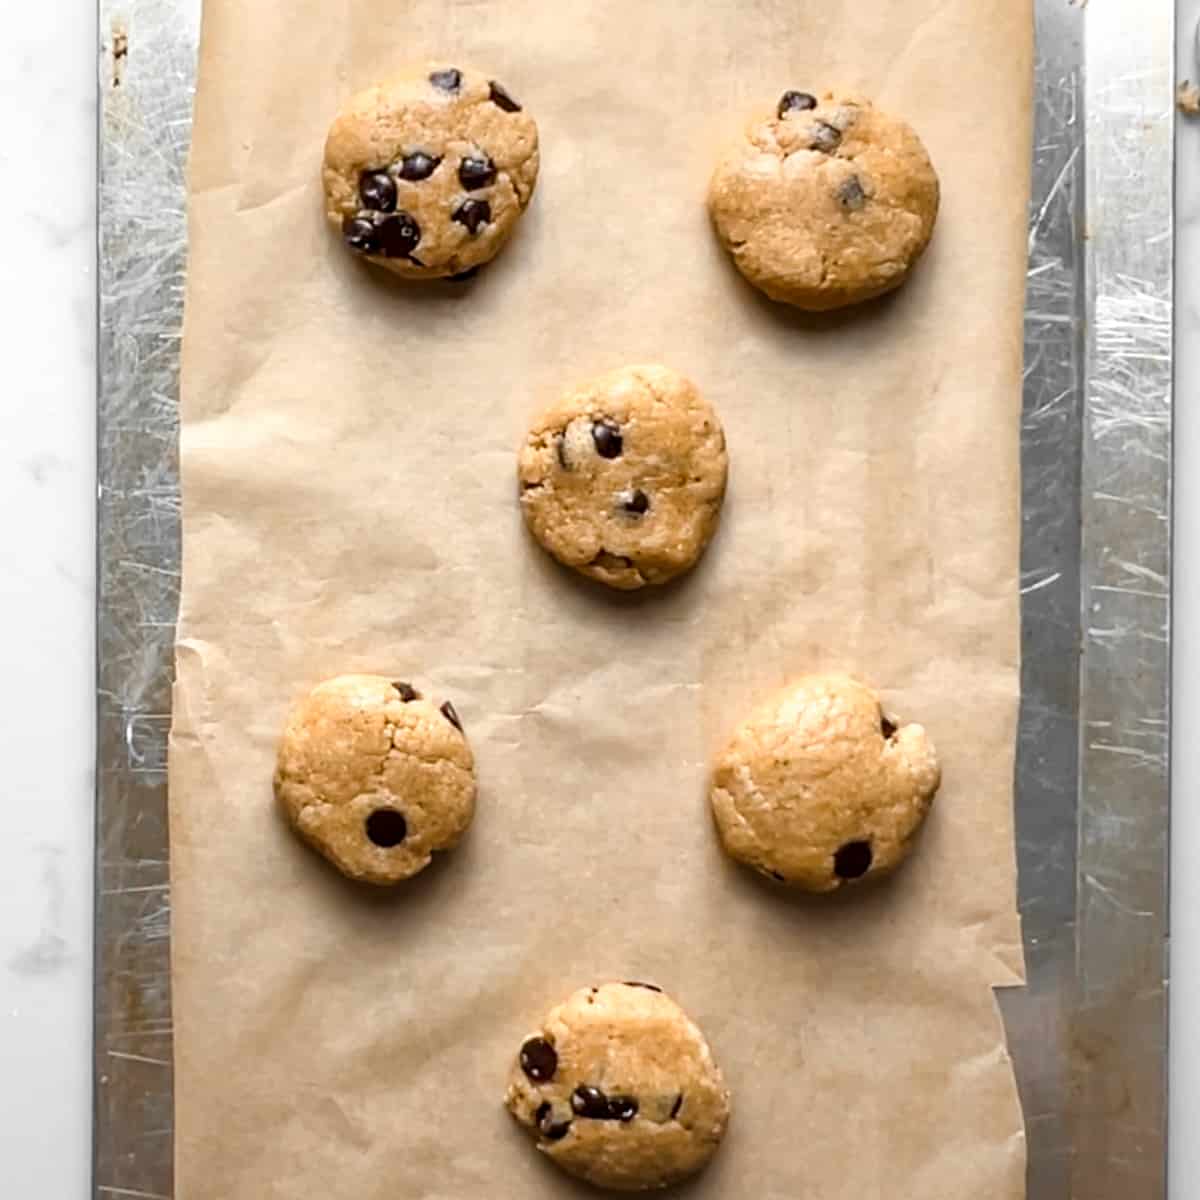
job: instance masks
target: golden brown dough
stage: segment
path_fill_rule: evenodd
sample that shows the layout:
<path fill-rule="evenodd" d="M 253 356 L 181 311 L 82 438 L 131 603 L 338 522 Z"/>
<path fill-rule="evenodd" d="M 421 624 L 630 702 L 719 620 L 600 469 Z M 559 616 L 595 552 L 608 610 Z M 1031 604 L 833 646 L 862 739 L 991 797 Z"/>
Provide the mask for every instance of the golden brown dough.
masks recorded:
<path fill-rule="evenodd" d="M 563 1169 L 598 1186 L 625 1192 L 669 1186 L 699 1171 L 712 1158 L 725 1131 L 730 1112 L 729 1095 L 703 1034 L 675 1002 L 651 984 L 627 982 L 580 989 L 548 1014 L 537 1031 L 525 1040 L 511 1071 L 505 1102 L 514 1117 L 536 1137 L 538 1148 Z"/>
<path fill-rule="evenodd" d="M 883 714 L 877 694 L 867 686 L 844 676 L 817 675 L 803 678 L 753 713 L 740 727 L 715 763 L 710 798 L 719 834 L 727 853 L 766 875 L 808 891 L 825 892 L 894 870 L 908 855 L 940 783 L 940 770 L 935 751 L 921 725 L 898 725 Z"/>
<path fill-rule="evenodd" d="M 428 865 L 434 852 L 454 848 L 470 825 L 474 814 L 476 790 L 473 757 L 454 706 L 425 699 L 409 683 L 371 675 L 346 675 L 321 683 L 293 709 L 279 745 L 275 784 L 276 796 L 293 828 L 349 878 L 385 886 L 411 877 Z"/>
<path fill-rule="evenodd" d="M 900 286 L 931 238 L 939 204 L 939 181 L 924 146 L 908 124 L 879 111 L 869 100 L 851 93 L 827 92 L 821 97 L 792 90 L 784 94 L 771 114 L 754 117 L 744 134 L 719 163 L 709 184 L 709 207 L 717 234 L 747 280 L 773 299 L 811 311 L 824 311 L 864 301 Z"/>
<path fill-rule="evenodd" d="M 476 70 L 432 63 L 410 68 L 350 99 L 334 122 L 326 140 L 323 174 L 326 215 L 351 249 L 391 272 L 414 279 L 453 276 L 473 271 L 493 258 L 508 240 L 534 192 L 539 166 L 538 136 L 535 122 L 499 82 Z"/>
<path fill-rule="evenodd" d="M 725 490 L 728 466 L 724 434 L 717 414 L 687 378 L 664 366 L 651 364 L 620 368 L 578 387 L 536 417 L 519 456 L 520 501 L 527 525 L 543 547 L 559 561 L 598 581 L 625 591 L 663 583 L 688 570 L 700 557 L 715 530 Z"/>

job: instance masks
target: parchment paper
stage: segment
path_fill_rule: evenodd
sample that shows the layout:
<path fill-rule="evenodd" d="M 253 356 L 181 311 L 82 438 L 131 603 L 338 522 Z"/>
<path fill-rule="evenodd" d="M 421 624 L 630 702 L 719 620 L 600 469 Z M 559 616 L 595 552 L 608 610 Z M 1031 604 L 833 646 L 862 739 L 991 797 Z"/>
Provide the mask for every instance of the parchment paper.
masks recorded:
<path fill-rule="evenodd" d="M 991 987 L 1019 981 L 1011 793 L 1018 672 L 1018 424 L 1032 27 L 1029 0 L 466 0 L 208 1 L 191 178 L 191 251 L 184 362 L 184 578 L 171 773 L 178 1198 L 182 1200 L 538 1200 L 580 1190 L 541 1158 L 500 1107 L 505 1073 L 521 1037 L 573 987 L 615 977 L 663 984 L 705 1028 L 734 1093 L 735 1116 L 723 1151 L 689 1194 L 707 1198 L 1019 1197 L 1024 1183 L 1019 1107 Z M 841 319 L 805 320 L 758 297 L 731 268 L 709 231 L 702 198 L 718 142 L 784 88 L 861 89 L 917 126 L 943 178 L 943 211 L 928 257 L 902 294 Z M 916 858 L 892 883 L 822 902 L 791 899 L 723 860 L 710 825 L 705 786 L 709 758 L 749 706 L 797 673 L 843 668 L 879 684 L 896 713 L 927 724 L 944 758 L 945 782 Z M 325 130 L 340 101 L 407 59 L 483 64 L 539 119 L 545 164 L 536 199 L 513 245 L 472 285 L 403 286 L 372 278 L 322 222 L 318 171 Z M 561 571 L 523 533 L 513 457 L 530 412 L 571 382 L 617 364 L 649 358 L 690 373 L 720 410 L 729 440 L 732 482 L 721 529 L 701 567 L 682 584 L 629 599 Z M 288 705 L 323 676 L 361 669 L 412 679 L 458 706 L 478 759 L 482 802 L 468 843 L 409 884 L 385 896 L 350 885 L 287 832 L 271 801 L 274 747 Z"/>

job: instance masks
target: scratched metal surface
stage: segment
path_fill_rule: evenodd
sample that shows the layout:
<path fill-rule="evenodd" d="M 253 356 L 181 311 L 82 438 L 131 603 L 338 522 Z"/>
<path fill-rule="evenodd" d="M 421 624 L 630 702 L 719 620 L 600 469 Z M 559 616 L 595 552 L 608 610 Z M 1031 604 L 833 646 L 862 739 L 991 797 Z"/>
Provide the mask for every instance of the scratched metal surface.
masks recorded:
<path fill-rule="evenodd" d="M 1168 761 L 1171 420 L 1173 97 L 1173 0 L 1143 0 L 1134 22 L 1126 5 L 1094 4 L 1086 9 L 1046 0 L 1038 4 L 1038 81 L 1026 323 L 1026 370 L 1023 427 L 1023 665 L 1016 796 L 1021 905 L 1029 987 L 1000 995 L 1027 1117 L 1030 1200 L 1159 1200 L 1166 1195 Z"/>
<path fill-rule="evenodd" d="M 1021 902 L 1030 986 L 999 994 L 1028 1123 L 1030 1200 L 1161 1200 L 1165 1193 L 1167 775 L 1171 332 L 1172 0 L 1141 0 L 1136 24 L 1125 6 L 1037 0 L 1038 52 L 1023 423 L 1023 670 L 1016 795 Z M 104 43 L 100 59 L 99 643 L 94 1194 L 101 1199 L 166 1200 L 173 1196 L 168 844 L 165 763 L 178 580 L 177 370 L 185 248 L 184 181 L 200 0 L 99 0 Z"/>

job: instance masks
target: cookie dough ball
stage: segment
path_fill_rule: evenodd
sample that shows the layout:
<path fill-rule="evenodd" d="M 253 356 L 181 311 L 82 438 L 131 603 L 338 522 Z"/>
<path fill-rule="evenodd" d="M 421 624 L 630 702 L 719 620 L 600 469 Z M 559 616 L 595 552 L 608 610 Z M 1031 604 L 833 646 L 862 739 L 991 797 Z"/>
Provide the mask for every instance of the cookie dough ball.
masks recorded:
<path fill-rule="evenodd" d="M 448 700 L 440 706 L 425 698 L 409 684 L 371 675 L 346 675 L 321 683 L 292 711 L 281 740 L 274 783 L 277 798 L 294 829 L 348 877 L 371 884 L 391 885 L 417 874 L 430 863 L 432 852 L 454 848 L 470 825 L 474 813 L 476 789 L 473 757 L 456 711 Z"/>
<path fill-rule="evenodd" d="M 493 258 L 508 240 L 535 187 L 539 166 L 537 126 L 502 84 L 480 72 L 443 64 L 429 64 L 407 71 L 351 98 L 330 129 L 325 149 L 323 174 L 326 214 L 352 251 L 399 275 L 415 278 L 454 276 L 472 272 Z"/>
<path fill-rule="evenodd" d="M 693 567 L 713 535 L 726 488 L 727 462 L 724 433 L 716 413 L 688 379 L 663 365 L 639 365 L 614 370 L 575 389 L 536 418 L 519 456 L 520 496 L 524 517 L 533 535 L 554 558 L 588 577 L 625 591 L 665 582 Z"/>
<path fill-rule="evenodd" d="M 709 189 L 709 208 L 718 235 L 744 277 L 771 298 L 812 312 L 834 309 L 878 296 L 900 286 L 930 241 L 939 204 L 939 182 L 924 146 L 909 125 L 876 109 L 870 101 L 854 94 L 827 92 L 820 98 L 804 92 L 786 91 L 771 114 L 757 117 L 715 170 Z"/>
<path fill-rule="evenodd" d="M 728 854 L 766 875 L 810 892 L 830 892 L 850 883 L 891 872 L 907 857 L 941 780 L 936 753 L 921 725 L 899 725 L 883 713 L 877 693 L 857 681 L 840 676 L 811 676 L 801 680 L 747 718 L 715 764 L 710 798 L 719 834 Z"/>
<path fill-rule="evenodd" d="M 539 1030 L 524 1041 L 512 1070 L 505 1103 L 515 1118 L 537 1138 L 538 1148 L 568 1172 L 601 1187 L 627 1192 L 664 1187 L 700 1171 L 716 1151 L 730 1115 L 729 1095 L 703 1035 L 674 1001 L 652 984 L 628 982 L 581 989 L 548 1013 Z"/>

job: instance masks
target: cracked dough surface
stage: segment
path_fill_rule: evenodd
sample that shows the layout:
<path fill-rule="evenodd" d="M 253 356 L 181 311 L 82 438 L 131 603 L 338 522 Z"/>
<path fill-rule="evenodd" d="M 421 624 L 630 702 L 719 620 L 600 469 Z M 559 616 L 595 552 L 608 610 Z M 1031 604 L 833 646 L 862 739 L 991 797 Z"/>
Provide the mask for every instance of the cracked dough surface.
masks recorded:
<path fill-rule="evenodd" d="M 689 569 L 699 559 L 715 530 L 726 485 L 728 466 L 724 433 L 716 412 L 688 379 L 668 367 L 653 364 L 622 367 L 577 387 L 536 417 L 519 455 L 520 498 L 525 519 L 536 540 L 556 559 L 586 576 L 624 591 L 664 583 Z"/>
<path fill-rule="evenodd" d="M 715 762 L 710 798 L 718 831 L 727 853 L 764 874 L 811 892 L 829 892 L 857 880 L 889 873 L 907 857 L 941 780 L 937 756 L 923 727 L 913 724 L 898 725 L 883 715 L 877 693 L 849 677 L 820 675 L 803 678 L 749 716 Z"/>
<path fill-rule="evenodd" d="M 295 707 L 288 720 L 279 746 L 275 783 L 276 796 L 293 828 L 349 878 L 386 886 L 415 875 L 430 863 L 432 853 L 455 847 L 473 820 L 476 791 L 473 757 L 465 736 L 455 723 L 458 714 L 416 694 L 410 685 L 371 675 L 346 675 L 321 683 Z M 368 835 L 368 821 L 378 812 L 401 814 L 403 827 L 391 816 L 382 819 L 382 845 Z"/>
<path fill-rule="evenodd" d="M 773 299 L 811 311 L 829 310 L 876 297 L 900 286 L 930 241 L 939 205 L 939 181 L 921 140 L 906 123 L 882 112 L 861 96 L 827 91 L 822 97 L 786 92 L 773 114 L 756 117 L 717 167 L 710 182 L 709 208 L 718 236 L 747 280 Z M 788 97 L 802 97 L 789 108 Z"/>
<path fill-rule="evenodd" d="M 408 254 L 363 253 L 370 261 L 400 275 L 415 278 L 443 277 L 467 272 L 491 260 L 509 239 L 535 188 L 539 163 L 537 124 L 498 82 L 478 70 L 436 62 L 412 67 L 352 97 L 330 127 L 325 148 L 323 178 L 327 219 L 342 234 L 346 223 L 362 216 L 377 223 L 406 214 L 420 231 Z M 365 200 L 361 188 L 364 173 L 386 173 L 396 194 L 392 208 Z M 460 172 L 464 161 L 492 165 L 496 178 L 481 186 L 466 186 Z M 470 216 L 454 217 L 468 200 L 474 205 Z M 486 167 L 479 167 L 467 183 L 487 178 Z M 404 178 L 407 159 L 409 175 L 420 175 L 437 162 L 425 178 Z M 487 220 L 482 219 L 480 204 L 487 205 Z M 431 82 L 435 76 L 443 80 L 443 87 Z"/>
<path fill-rule="evenodd" d="M 703 1034 L 675 1002 L 651 984 L 611 983 L 578 991 L 548 1013 L 539 1029 L 525 1040 L 511 1071 L 505 1102 L 513 1116 L 537 1138 L 538 1148 L 566 1171 L 607 1189 L 633 1191 L 668 1186 L 700 1170 L 715 1153 L 730 1115 L 729 1095 Z"/>

